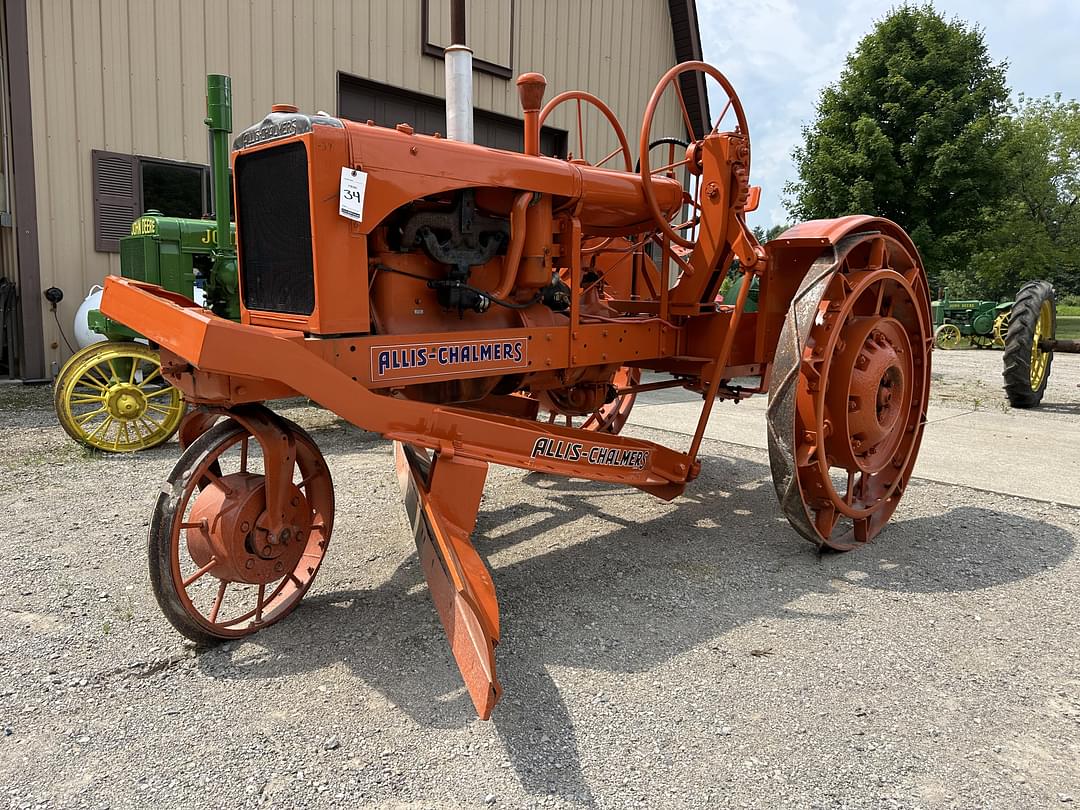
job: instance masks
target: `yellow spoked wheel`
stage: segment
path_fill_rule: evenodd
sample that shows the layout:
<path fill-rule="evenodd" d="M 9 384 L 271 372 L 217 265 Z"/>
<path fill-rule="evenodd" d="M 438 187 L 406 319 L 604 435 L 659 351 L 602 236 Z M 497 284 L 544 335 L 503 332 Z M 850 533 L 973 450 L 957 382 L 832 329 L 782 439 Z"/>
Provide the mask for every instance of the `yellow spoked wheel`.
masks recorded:
<path fill-rule="evenodd" d="M 997 348 L 1003 348 L 1005 345 L 1005 340 L 1007 335 L 1011 312 L 1007 310 L 998 314 L 994 321 L 993 332 L 994 339 L 993 346 Z"/>
<path fill-rule="evenodd" d="M 1039 310 L 1039 315 L 1035 325 L 1035 330 L 1032 342 L 1031 351 L 1030 379 L 1032 389 L 1037 390 L 1044 384 L 1050 362 L 1051 352 L 1045 351 L 1040 348 L 1040 342 L 1045 338 L 1052 338 L 1054 331 L 1054 309 L 1052 300 L 1044 300 Z"/>
<path fill-rule="evenodd" d="M 88 447 L 109 452 L 132 452 L 157 446 L 168 440 L 180 426 L 185 407 L 181 393 L 162 377 L 159 357 L 156 351 L 141 343 L 108 341 L 95 344 L 73 355 L 57 378 L 54 393 L 54 406 L 61 425 L 72 438 Z"/>
<path fill-rule="evenodd" d="M 943 349 L 954 349 L 958 347 L 961 341 L 962 336 L 959 328 L 954 324 L 944 324 L 937 327 L 934 333 L 934 342 L 937 347 Z"/>

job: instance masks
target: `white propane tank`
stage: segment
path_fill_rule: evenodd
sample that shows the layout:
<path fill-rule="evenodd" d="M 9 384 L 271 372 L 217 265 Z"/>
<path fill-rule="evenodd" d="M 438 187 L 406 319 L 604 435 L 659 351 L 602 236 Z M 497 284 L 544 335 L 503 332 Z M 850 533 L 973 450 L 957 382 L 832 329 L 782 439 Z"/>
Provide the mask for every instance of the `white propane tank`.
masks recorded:
<path fill-rule="evenodd" d="M 74 330 L 75 340 L 80 350 L 94 343 L 105 341 L 106 337 L 90 330 L 87 321 L 89 311 L 100 307 L 103 288 L 99 285 L 95 285 L 90 289 L 89 293 L 79 307 L 74 318 Z"/>

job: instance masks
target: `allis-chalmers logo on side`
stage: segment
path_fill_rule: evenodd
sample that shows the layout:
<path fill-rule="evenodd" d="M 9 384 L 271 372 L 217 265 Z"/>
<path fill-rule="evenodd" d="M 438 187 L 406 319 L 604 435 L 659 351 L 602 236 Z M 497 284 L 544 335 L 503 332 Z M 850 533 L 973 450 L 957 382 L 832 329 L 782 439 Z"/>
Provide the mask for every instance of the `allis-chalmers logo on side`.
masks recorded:
<path fill-rule="evenodd" d="M 443 374 L 452 371 L 494 371 L 524 368 L 528 365 L 527 342 L 523 340 L 474 340 L 470 341 L 441 342 L 390 347 L 371 347 L 371 366 L 373 379 L 404 379 Z"/>
<path fill-rule="evenodd" d="M 644 469 L 648 462 L 650 451 L 629 449 L 599 445 L 589 446 L 583 443 L 543 437 L 535 440 L 530 456 L 534 458 L 547 458 L 575 462 L 582 461 L 592 465 L 621 467 L 639 470 Z"/>

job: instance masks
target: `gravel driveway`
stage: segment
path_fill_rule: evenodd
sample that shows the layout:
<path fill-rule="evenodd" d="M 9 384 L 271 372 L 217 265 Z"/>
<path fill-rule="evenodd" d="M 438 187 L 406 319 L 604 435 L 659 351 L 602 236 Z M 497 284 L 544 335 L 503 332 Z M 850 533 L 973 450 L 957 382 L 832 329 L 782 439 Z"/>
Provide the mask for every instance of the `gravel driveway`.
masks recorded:
<path fill-rule="evenodd" d="M 150 507 L 177 454 L 175 445 L 125 458 L 83 453 L 57 426 L 45 390 L 0 385 L 0 784 L 10 807 L 482 807 L 486 806 L 681 807 L 1075 807 L 1080 805 L 1080 511 L 915 480 L 890 527 L 873 546 L 853 554 L 820 556 L 780 518 L 764 452 L 706 440 L 702 478 L 670 505 L 633 490 L 491 468 L 476 543 L 492 568 L 502 607 L 503 641 L 496 653 L 505 696 L 488 723 L 475 719 L 415 560 L 387 445 L 317 409 L 294 406 L 284 412 L 309 428 L 328 457 L 337 487 L 338 514 L 330 553 L 311 593 L 294 616 L 250 639 L 197 654 L 165 623 L 149 589 L 144 546 Z M 638 428 L 639 436 L 682 443 L 682 438 Z"/>

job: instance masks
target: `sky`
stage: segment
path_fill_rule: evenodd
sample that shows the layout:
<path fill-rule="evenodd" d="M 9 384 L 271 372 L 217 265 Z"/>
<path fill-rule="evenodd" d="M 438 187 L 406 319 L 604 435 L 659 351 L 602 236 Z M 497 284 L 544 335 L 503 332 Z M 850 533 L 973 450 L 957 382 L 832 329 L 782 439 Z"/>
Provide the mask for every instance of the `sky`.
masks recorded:
<path fill-rule="evenodd" d="M 812 121 L 821 89 L 838 80 L 847 55 L 882 16 L 898 3 L 882 0 L 696 0 L 705 61 L 717 66 L 731 81 L 746 111 L 752 146 L 751 184 L 763 186 L 760 208 L 748 216 L 749 224 L 765 227 L 790 221 L 783 204 L 783 184 L 798 177 L 790 153 L 802 141 L 801 128 Z M 1041 96 L 1060 91 L 1065 98 L 1080 98 L 1080 0 L 936 0 L 935 7 L 947 18 L 957 17 L 983 29 L 992 60 L 1008 63 L 1007 81 L 1014 94 Z M 711 108 L 717 113 L 724 105 L 718 86 L 709 79 Z"/>

